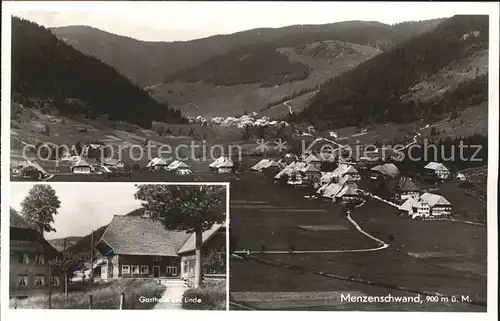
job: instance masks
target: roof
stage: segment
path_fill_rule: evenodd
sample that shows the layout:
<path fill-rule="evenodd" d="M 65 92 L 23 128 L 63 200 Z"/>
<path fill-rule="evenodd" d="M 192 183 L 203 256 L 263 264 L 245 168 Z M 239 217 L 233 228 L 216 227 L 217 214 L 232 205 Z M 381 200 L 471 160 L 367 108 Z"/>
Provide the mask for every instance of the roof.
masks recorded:
<path fill-rule="evenodd" d="M 419 198 L 419 202 L 427 203 L 430 207 L 432 207 L 438 205 L 446 205 L 451 206 L 451 203 L 442 196 L 440 195 L 429 193 L 423 193 Z"/>
<path fill-rule="evenodd" d="M 80 159 L 76 161 L 71 167 L 91 167 L 91 165 L 89 163 L 82 159 Z"/>
<path fill-rule="evenodd" d="M 345 185 L 339 193 L 337 193 L 336 197 L 341 197 L 347 195 L 359 195 L 359 193 L 357 192 L 355 187 L 350 185 Z"/>
<path fill-rule="evenodd" d="M 436 170 L 449 171 L 449 170 L 446 166 L 441 163 L 434 162 L 430 162 L 424 167 L 425 169 Z"/>
<path fill-rule="evenodd" d="M 262 160 L 258 162 L 258 163 L 251 167 L 251 169 L 259 171 L 260 170 L 268 165 L 271 161 L 272 160 L 266 159 L 262 159 Z"/>
<path fill-rule="evenodd" d="M 15 210 L 11 207 L 10 208 L 10 227 L 13 228 L 18 228 L 36 230 L 36 228 L 30 224 L 25 220 L 23 216 L 22 216 Z"/>
<path fill-rule="evenodd" d="M 323 183 L 330 183 L 332 180 L 334 176 L 334 172 L 324 172 L 322 176 L 321 177 L 320 182 Z"/>
<path fill-rule="evenodd" d="M 74 253 L 78 253 L 84 251 L 89 251 L 90 247 L 91 240 L 91 236 L 93 233 L 93 238 L 94 244 L 97 244 L 100 240 L 105 231 L 106 231 L 107 225 L 105 225 L 92 232 L 78 240 L 75 244 L 67 249 L 70 252 Z"/>
<path fill-rule="evenodd" d="M 177 253 L 180 254 L 192 251 L 196 250 L 195 249 L 195 235 L 191 234 L 184 244 L 180 248 Z M 208 230 L 202 233 L 202 244 L 204 243 L 214 236 L 220 229 L 225 227 L 225 225 L 223 224 L 214 224 L 211 229 Z"/>
<path fill-rule="evenodd" d="M 333 184 L 329 184 L 323 193 L 323 196 L 331 198 L 335 197 L 342 189 L 343 187 L 342 185 L 335 183 L 331 183 Z"/>
<path fill-rule="evenodd" d="M 227 157 L 222 156 L 218 158 L 213 162 L 209 165 L 209 167 L 213 167 L 217 168 L 219 165 L 219 164 L 223 163 L 227 160 L 229 160 L 229 158 Z"/>
<path fill-rule="evenodd" d="M 233 167 L 234 165 L 234 164 L 231 160 L 227 159 L 225 161 L 218 164 L 217 167 L 217 168 L 226 167 Z"/>
<path fill-rule="evenodd" d="M 185 243 L 189 236 L 185 231 L 167 230 L 161 222 L 147 217 L 119 215 L 115 215 L 109 224 L 100 241 L 103 241 L 113 249 L 114 254 L 131 255 L 173 256 L 176 256 L 179 248 Z"/>
<path fill-rule="evenodd" d="M 352 165 L 344 164 L 340 164 L 333 172 L 333 176 L 337 177 L 342 176 L 348 173 L 350 173 L 357 174 L 358 172 Z"/>
<path fill-rule="evenodd" d="M 339 178 L 337 183 L 342 184 L 340 185 L 349 184 L 354 184 L 356 187 L 356 180 L 352 179 L 353 178 L 348 175 L 346 176 L 342 176 L 344 177 Z"/>
<path fill-rule="evenodd" d="M 304 162 L 308 163 L 313 162 L 320 162 L 321 160 L 313 154 L 311 154 L 305 158 Z"/>
<path fill-rule="evenodd" d="M 295 169 L 288 167 L 286 167 L 279 172 L 279 173 L 274 176 L 275 179 L 279 179 L 280 177 L 284 175 L 288 175 L 291 174 L 294 170 Z"/>
<path fill-rule="evenodd" d="M 400 210 L 408 211 L 412 210 L 412 207 L 417 205 L 418 203 L 418 201 L 412 198 L 409 198 L 401 205 L 399 207 Z"/>
<path fill-rule="evenodd" d="M 384 175 L 388 175 L 394 177 L 399 174 L 399 170 L 396 165 L 395 165 L 391 163 L 385 163 L 387 164 L 379 165 L 376 166 L 370 169 L 373 171 L 377 171 Z"/>
<path fill-rule="evenodd" d="M 158 157 L 154 157 L 148 164 L 147 167 L 160 166 L 166 166 L 167 164 L 167 162 L 163 159 Z"/>
<path fill-rule="evenodd" d="M 418 191 L 419 189 L 411 179 L 406 177 L 402 177 L 398 183 L 398 186 L 401 191 Z"/>
<path fill-rule="evenodd" d="M 167 169 L 172 170 L 176 169 L 180 169 L 184 168 L 187 169 L 191 167 L 182 161 L 174 160 L 172 163 L 167 166 Z"/>
<path fill-rule="evenodd" d="M 311 164 L 308 164 L 306 167 L 298 169 L 299 170 L 303 172 L 320 172 L 320 170 L 315 166 Z"/>

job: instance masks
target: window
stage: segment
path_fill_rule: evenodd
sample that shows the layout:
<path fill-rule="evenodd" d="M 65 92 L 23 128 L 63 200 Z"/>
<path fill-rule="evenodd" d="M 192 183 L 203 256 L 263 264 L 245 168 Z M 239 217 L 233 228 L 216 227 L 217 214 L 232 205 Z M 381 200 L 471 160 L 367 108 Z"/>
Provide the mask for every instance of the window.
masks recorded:
<path fill-rule="evenodd" d="M 130 265 L 122 265 L 122 275 L 126 275 L 130 274 Z"/>
<path fill-rule="evenodd" d="M 186 273 L 188 272 L 188 261 L 185 261 L 183 265 L 183 272 Z"/>
<path fill-rule="evenodd" d="M 146 265 L 142 265 L 140 269 L 141 269 L 141 274 L 147 274 L 145 275 L 149 274 L 149 266 Z"/>
<path fill-rule="evenodd" d="M 36 275 L 34 279 L 34 286 L 43 286 L 44 284 L 44 276 L 42 275 Z"/>
<path fill-rule="evenodd" d="M 156 262 L 161 261 L 161 256 L 154 256 L 153 258 L 153 262 L 154 261 Z"/>
<path fill-rule="evenodd" d="M 42 254 L 36 254 L 35 257 L 35 264 L 43 265 L 44 263 L 44 255 Z"/>
<path fill-rule="evenodd" d="M 177 267 L 175 266 L 168 266 L 167 265 L 166 270 L 167 275 L 175 275 L 173 276 L 177 275 Z"/>
<path fill-rule="evenodd" d="M 55 286 L 56 287 L 60 285 L 60 277 L 58 276 L 52 276 L 52 286 Z"/>
<path fill-rule="evenodd" d="M 132 265 L 132 274 L 139 274 L 139 265 Z"/>
<path fill-rule="evenodd" d="M 29 259 L 29 255 L 26 253 L 20 253 L 19 259 L 19 263 L 22 264 L 29 264 L 30 260 Z"/>
<path fill-rule="evenodd" d="M 18 278 L 18 283 L 17 281 L 18 286 L 23 287 L 27 287 L 28 285 L 28 276 L 26 275 L 19 275 Z"/>

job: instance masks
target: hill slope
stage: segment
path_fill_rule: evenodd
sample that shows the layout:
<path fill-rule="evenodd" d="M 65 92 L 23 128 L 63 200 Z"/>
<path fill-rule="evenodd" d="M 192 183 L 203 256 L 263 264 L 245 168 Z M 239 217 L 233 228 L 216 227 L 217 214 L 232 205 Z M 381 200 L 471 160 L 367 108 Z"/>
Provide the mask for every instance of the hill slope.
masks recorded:
<path fill-rule="evenodd" d="M 178 111 L 172 110 L 152 99 L 148 93 L 133 84 L 125 77 L 109 66 L 94 57 L 88 56 L 59 40 L 47 29 L 34 23 L 14 17 L 12 21 L 12 93 L 13 100 L 29 106 L 31 99 L 49 100 L 51 104 L 63 114 L 76 113 L 82 113 L 95 117 L 107 113 L 111 119 L 120 120 L 126 120 L 147 128 L 151 127 L 152 120 L 163 120 L 167 122 L 177 123 L 186 121 Z"/>
<path fill-rule="evenodd" d="M 411 39 L 361 64 L 352 70 L 332 79 L 322 86 L 307 108 L 297 116 L 292 118 L 296 121 L 304 121 L 317 124 L 321 127 L 340 127 L 390 121 L 405 122 L 420 119 L 433 119 L 444 113 L 455 111 L 456 104 L 467 104 L 467 97 L 473 92 L 478 94 L 473 103 L 478 103 L 487 98 L 487 79 L 484 68 L 475 67 L 474 72 L 450 74 L 450 78 L 462 78 L 454 82 L 453 88 L 445 88 L 440 95 L 429 95 L 428 100 L 418 96 L 411 100 L 410 88 L 447 69 L 455 68 L 456 64 L 479 59 L 485 64 L 484 55 L 488 48 L 488 16 L 456 16 L 445 21 L 431 31 Z M 444 78 L 437 76 L 434 80 Z"/>
<path fill-rule="evenodd" d="M 441 20 L 437 19 L 412 24 L 412 28 L 408 28 L 405 23 L 400 26 L 391 26 L 376 22 L 362 22 L 358 21 L 344 22 L 321 25 L 298 25 L 279 28 L 262 28 L 249 30 L 228 35 L 220 35 L 184 42 L 153 42 L 141 41 L 108 33 L 98 29 L 86 26 L 74 26 L 60 27 L 51 29 L 57 37 L 81 51 L 87 54 L 93 55 L 117 69 L 134 82 L 142 86 L 149 86 L 162 83 L 167 75 L 191 68 L 211 58 L 245 46 L 250 46 L 285 40 L 277 47 L 284 47 L 296 44 L 300 41 L 307 43 L 323 40 L 335 39 L 339 35 L 349 35 L 346 40 L 356 43 L 379 47 L 385 49 L 412 36 L 433 28 Z"/>

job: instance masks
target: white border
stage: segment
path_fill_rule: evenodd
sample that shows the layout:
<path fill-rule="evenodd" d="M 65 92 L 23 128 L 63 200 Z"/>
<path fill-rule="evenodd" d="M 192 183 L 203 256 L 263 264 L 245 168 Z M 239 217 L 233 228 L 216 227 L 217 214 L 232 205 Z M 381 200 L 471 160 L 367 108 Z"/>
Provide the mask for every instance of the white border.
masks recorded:
<path fill-rule="evenodd" d="M 372 319 L 388 320 L 404 318 L 408 320 L 421 320 L 423 316 L 428 320 L 497 320 L 498 314 L 497 306 L 498 290 L 498 229 L 497 204 L 499 112 L 498 86 L 499 56 L 499 2 L 453 3 L 419 2 L 423 11 L 442 6 L 453 6 L 459 14 L 490 14 L 489 71 L 489 112 L 488 121 L 489 127 L 488 200 L 487 204 L 488 212 L 488 313 L 434 313 L 428 312 L 424 314 L 411 312 L 357 312 Z M 10 164 L 10 46 L 11 25 L 9 16 L 14 12 L 30 10 L 45 11 L 98 11 L 109 10 L 114 12 L 128 9 L 135 10 L 145 6 L 161 6 L 162 2 L 39 2 L 26 2 L 2 2 L 2 92 L 1 99 L 2 125 L 1 130 L 2 164 Z M 93 310 L 89 311 L 53 310 L 38 311 L 34 310 L 8 310 L 8 282 L 2 280 L 0 293 L 2 300 L 1 318 L 7 320 L 35 318 L 42 320 L 58 321 L 67 320 L 69 313 L 73 320 L 88 320 L 98 312 L 100 318 L 114 318 L 119 314 L 122 319 L 136 319 L 146 313 L 154 317 L 154 313 L 162 314 L 166 312 L 160 310 L 136 311 L 131 310 L 123 311 L 105 310 L 101 311 Z M 9 256 L 8 247 L 2 246 L 1 257 L 2 266 L 0 279 L 8 281 L 9 271 L 8 267 Z M 304 318 L 308 312 L 260 312 L 264 316 L 280 314 L 279 318 Z M 2 202 L 2 216 L 9 211 L 10 196 L 9 189 L 4 186 L 1 190 Z M 193 317 L 206 317 L 206 311 L 169 311 L 169 316 L 175 317 L 190 312 Z M 9 229 L 4 218 L 1 230 L 2 244 L 9 244 Z M 8 184 L 10 176 L 8 166 L 3 165 L 1 169 L 2 178 Z M 254 312 L 240 312 L 241 321 L 249 320 L 254 321 Z M 335 317 L 352 318 L 354 312 L 336 312 Z M 332 312 L 314 312 L 315 317 L 332 318 Z M 228 318 L 226 312 L 211 312 L 211 315 Z M 390 8 L 396 3 L 378 3 Z M 364 3 L 357 3 L 362 9 Z M 227 284 L 229 288 L 229 277 Z"/>

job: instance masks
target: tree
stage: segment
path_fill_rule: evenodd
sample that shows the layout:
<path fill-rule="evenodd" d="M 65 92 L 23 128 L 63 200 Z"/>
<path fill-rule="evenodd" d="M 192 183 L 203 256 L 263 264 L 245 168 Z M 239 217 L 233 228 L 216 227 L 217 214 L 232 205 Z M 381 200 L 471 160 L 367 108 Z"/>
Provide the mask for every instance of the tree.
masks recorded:
<path fill-rule="evenodd" d="M 30 224 L 36 227 L 39 232 L 43 235 L 44 232 L 53 232 L 57 231 L 50 225 L 54 222 L 54 215 L 57 215 L 61 203 L 54 190 L 50 185 L 40 184 L 41 185 L 35 185 L 29 192 L 27 197 L 21 202 L 22 209 L 21 213 Z"/>
<path fill-rule="evenodd" d="M 226 194 L 225 187 L 214 185 L 138 185 L 138 190 L 135 195 L 135 198 L 144 202 L 143 206 L 150 214 L 153 220 L 161 220 L 166 229 L 177 230 L 184 230 L 188 233 L 194 233 L 195 237 L 195 288 L 200 287 L 202 278 L 202 257 L 201 253 L 202 243 L 202 233 L 212 228 L 213 224 L 223 223 L 225 220 L 225 204 Z"/>
<path fill-rule="evenodd" d="M 64 275 L 65 297 L 67 300 L 68 292 L 68 278 L 72 277 L 75 271 L 82 267 L 82 262 L 80 258 L 76 255 L 70 252 L 63 252 L 61 257 L 58 257 L 49 261 L 49 265 L 53 272 Z M 51 282 L 51 280 L 48 281 Z"/>

